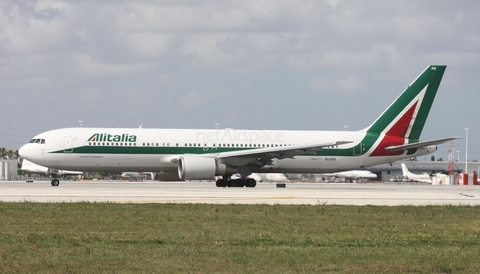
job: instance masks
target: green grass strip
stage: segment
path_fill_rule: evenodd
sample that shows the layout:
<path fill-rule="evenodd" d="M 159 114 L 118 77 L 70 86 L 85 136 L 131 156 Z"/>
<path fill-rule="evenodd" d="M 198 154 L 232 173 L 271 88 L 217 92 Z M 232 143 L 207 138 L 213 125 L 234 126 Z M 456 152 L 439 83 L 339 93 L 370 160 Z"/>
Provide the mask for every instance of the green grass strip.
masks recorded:
<path fill-rule="evenodd" d="M 158 273 L 378 273 L 390 272 L 439 273 L 480 273 L 480 206 L 404 206 L 394 207 L 372 206 L 294 205 L 215 205 L 193 204 L 125 204 L 103 203 L 28 203 L 0 203 L 0 273 L 36 273 L 40 272 L 57 273 L 128 273 L 135 272 Z"/>

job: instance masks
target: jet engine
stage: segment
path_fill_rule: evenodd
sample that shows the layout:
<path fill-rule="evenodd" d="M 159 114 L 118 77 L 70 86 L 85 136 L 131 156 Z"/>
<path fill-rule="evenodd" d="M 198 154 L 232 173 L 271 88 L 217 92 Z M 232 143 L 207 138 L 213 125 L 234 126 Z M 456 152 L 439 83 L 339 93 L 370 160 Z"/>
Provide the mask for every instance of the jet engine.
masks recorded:
<path fill-rule="evenodd" d="M 213 179 L 216 174 L 217 166 L 216 168 L 216 163 L 215 159 L 211 158 L 195 156 L 181 156 L 179 160 L 178 169 L 178 174 L 181 180 L 203 180 L 207 179 L 209 180 Z"/>

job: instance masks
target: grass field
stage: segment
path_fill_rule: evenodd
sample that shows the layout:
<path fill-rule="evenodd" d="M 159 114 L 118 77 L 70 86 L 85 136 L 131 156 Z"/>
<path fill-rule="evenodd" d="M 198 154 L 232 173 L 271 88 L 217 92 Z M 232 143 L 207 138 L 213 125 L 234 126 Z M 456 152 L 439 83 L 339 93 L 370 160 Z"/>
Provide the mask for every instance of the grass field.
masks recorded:
<path fill-rule="evenodd" d="M 65 273 L 131 272 L 166 273 L 192 272 L 197 273 L 288 273 L 339 272 L 353 273 L 392 272 L 441 273 L 480 273 L 480 207 L 465 206 L 385 207 L 381 206 L 283 205 L 214 205 L 192 204 L 129 204 L 93 203 L 0 203 L 0 273 L 30 273 L 34 272 Z"/>

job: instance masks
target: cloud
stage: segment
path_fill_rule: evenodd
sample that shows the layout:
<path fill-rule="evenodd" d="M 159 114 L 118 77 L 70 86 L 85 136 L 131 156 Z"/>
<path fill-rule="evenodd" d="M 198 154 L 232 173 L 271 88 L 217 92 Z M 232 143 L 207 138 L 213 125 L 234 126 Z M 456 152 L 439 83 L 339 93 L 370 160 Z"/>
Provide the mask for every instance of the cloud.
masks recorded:
<path fill-rule="evenodd" d="M 2 96 L 8 104 L 1 109 L 5 113 L 17 113 L 19 104 L 26 107 L 15 117 L 0 116 L 0 128 L 13 121 L 33 128 L 32 111 L 42 127 L 55 128 L 64 125 L 76 125 L 80 117 L 86 124 L 102 126 L 121 123 L 125 126 L 138 125 L 195 127 L 210 126 L 218 121 L 226 125 L 245 128 L 292 128 L 315 129 L 322 125 L 331 128 L 346 125 L 365 124 L 365 117 L 375 117 L 430 63 L 440 63 L 449 65 L 436 101 L 442 106 L 451 103 L 453 93 L 460 94 L 455 99 L 468 98 L 463 109 L 476 109 L 480 79 L 476 76 L 480 70 L 480 18 L 480 5 L 473 1 L 390 1 L 376 0 L 364 2 L 333 0 L 268 0 L 264 1 L 246 0 L 218 1 L 214 0 L 118 1 L 5 0 L 0 2 L 0 83 Z M 456 117 L 444 117 L 445 111 L 435 111 L 432 107 L 432 121 L 441 120 L 443 124 L 454 124 L 458 120 L 476 124 L 473 113 L 461 113 Z M 427 124 L 433 132 L 443 132 L 442 136 L 457 135 L 447 127 Z M 346 96 L 353 101 L 344 100 L 342 114 L 324 119 L 326 113 L 338 113 L 338 102 Z M 362 115 L 352 115 L 356 108 L 361 105 Z M 97 108 L 103 109 L 104 116 L 93 115 Z M 121 120 L 114 116 L 118 109 L 123 109 Z M 180 113 L 172 121 L 170 113 Z M 311 117 L 320 117 L 314 124 Z"/>
<path fill-rule="evenodd" d="M 72 61 L 75 67 L 75 71 L 80 75 L 88 75 L 98 77 L 105 76 L 109 76 L 131 74 L 145 73 L 151 70 L 154 64 L 149 63 L 127 64 L 123 63 L 117 64 L 110 64 L 97 60 L 95 60 L 90 56 L 86 54 L 80 54 L 72 56 Z"/>
<path fill-rule="evenodd" d="M 40 1 L 35 4 L 26 2 L 19 2 L 16 4 L 9 2 L 3 5 L 0 11 L 0 23 L 1 27 L 0 38 L 4 47 L 9 53 L 20 54 L 29 54 L 50 52 L 53 50 L 66 50 L 70 44 L 72 37 L 70 33 L 70 24 L 68 16 L 69 6 L 61 1 Z"/>

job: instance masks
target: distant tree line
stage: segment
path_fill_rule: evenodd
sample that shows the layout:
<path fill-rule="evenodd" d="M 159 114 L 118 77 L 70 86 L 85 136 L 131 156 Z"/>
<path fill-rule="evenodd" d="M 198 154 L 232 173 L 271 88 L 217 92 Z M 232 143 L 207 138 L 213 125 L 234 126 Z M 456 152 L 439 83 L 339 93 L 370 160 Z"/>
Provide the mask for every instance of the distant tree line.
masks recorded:
<path fill-rule="evenodd" d="M 10 150 L 12 149 L 7 150 L 6 148 L 2 147 L 0 149 L 0 158 L 7 158 L 5 157 L 12 158 L 19 158 L 18 150 Z"/>

